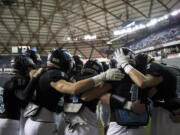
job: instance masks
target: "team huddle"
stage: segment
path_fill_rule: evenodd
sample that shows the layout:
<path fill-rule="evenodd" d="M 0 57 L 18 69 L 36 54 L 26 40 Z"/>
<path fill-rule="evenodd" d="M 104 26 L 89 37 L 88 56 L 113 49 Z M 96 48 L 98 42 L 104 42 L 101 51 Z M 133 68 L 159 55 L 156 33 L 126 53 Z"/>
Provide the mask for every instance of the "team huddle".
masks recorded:
<path fill-rule="evenodd" d="M 106 134 L 109 135 L 145 135 L 146 131 L 145 127 L 151 118 L 151 135 L 180 135 L 180 69 L 156 61 L 149 55 L 142 53 L 137 54 L 127 48 L 123 47 L 115 50 L 108 64 L 105 62 L 100 62 L 95 59 L 89 59 L 84 64 L 80 56 L 72 56 L 66 49 L 60 48 L 53 49 L 49 54 L 47 58 L 47 67 L 42 69 L 40 55 L 36 52 L 28 50 L 25 55 L 17 56 L 12 63 L 13 69 L 11 73 L 4 73 L 0 74 L 0 135 L 100 135 L 98 124 L 97 111 L 97 105 L 100 100 L 101 108 L 105 107 L 109 110 L 107 115 L 104 109 L 100 109 L 100 119 L 105 122 L 109 120 L 108 124 L 103 125 L 108 127 Z"/>

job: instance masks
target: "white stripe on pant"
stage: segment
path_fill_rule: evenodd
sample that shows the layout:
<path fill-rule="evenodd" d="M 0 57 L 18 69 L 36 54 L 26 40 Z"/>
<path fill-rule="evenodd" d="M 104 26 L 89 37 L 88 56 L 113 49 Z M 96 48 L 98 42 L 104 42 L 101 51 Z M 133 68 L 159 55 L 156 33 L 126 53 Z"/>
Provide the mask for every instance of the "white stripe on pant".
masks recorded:
<path fill-rule="evenodd" d="M 1 118 L 0 121 L 0 135 L 19 135 L 19 127 L 20 125 L 19 120 L 4 119 Z"/>
<path fill-rule="evenodd" d="M 27 118 L 24 117 L 24 109 L 21 110 L 20 123 L 20 135 L 24 135 L 24 128 Z"/>
<path fill-rule="evenodd" d="M 57 131 L 56 130 L 55 119 L 55 115 L 54 113 L 50 111 L 45 108 L 41 108 L 41 109 L 37 116 L 36 116 L 32 118 L 28 118 L 28 120 L 26 122 L 24 130 L 25 134 L 26 135 L 56 135 Z"/>
<path fill-rule="evenodd" d="M 25 135 L 56 135 L 56 132 L 55 123 L 49 123 L 34 121 L 29 118 L 26 122 L 25 126 L 25 130 L 23 131 L 25 131 Z"/>
<path fill-rule="evenodd" d="M 140 128 L 134 129 L 130 129 L 125 126 L 122 126 L 118 124 L 115 122 L 110 122 L 109 128 L 107 132 L 107 135 L 145 135 L 146 134 L 145 131 L 145 127 L 143 126 L 138 127 Z"/>

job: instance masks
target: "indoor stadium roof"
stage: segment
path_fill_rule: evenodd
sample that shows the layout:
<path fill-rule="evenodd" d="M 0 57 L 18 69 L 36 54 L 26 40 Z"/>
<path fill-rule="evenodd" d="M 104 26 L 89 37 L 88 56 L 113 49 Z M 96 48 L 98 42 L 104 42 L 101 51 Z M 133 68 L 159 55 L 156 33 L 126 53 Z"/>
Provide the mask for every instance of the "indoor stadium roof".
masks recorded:
<path fill-rule="evenodd" d="M 160 17 L 180 7 L 180 0 L 16 0 L 16 2 L 10 6 L 4 5 L 2 1 L 0 1 L 0 54 L 11 54 L 11 46 L 26 45 L 33 45 L 38 47 L 38 51 L 43 55 L 47 55 L 48 51 L 55 47 L 62 47 L 66 48 L 74 55 L 80 55 L 84 58 L 97 57 L 107 57 L 102 51 L 103 48 L 112 49 L 122 46 L 131 39 L 127 37 L 126 40 L 120 40 L 120 42 L 109 44 L 106 42 L 115 38 L 113 31 L 134 22 L 144 22 L 153 18 Z"/>

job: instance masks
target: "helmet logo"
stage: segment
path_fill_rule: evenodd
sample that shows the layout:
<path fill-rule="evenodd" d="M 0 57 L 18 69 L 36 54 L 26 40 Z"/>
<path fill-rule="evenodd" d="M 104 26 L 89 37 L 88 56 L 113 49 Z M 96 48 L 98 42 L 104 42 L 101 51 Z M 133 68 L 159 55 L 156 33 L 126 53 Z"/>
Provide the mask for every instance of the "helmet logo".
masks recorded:
<path fill-rule="evenodd" d="M 59 63 L 60 61 L 60 60 L 56 58 L 52 58 L 52 61 L 56 63 Z"/>

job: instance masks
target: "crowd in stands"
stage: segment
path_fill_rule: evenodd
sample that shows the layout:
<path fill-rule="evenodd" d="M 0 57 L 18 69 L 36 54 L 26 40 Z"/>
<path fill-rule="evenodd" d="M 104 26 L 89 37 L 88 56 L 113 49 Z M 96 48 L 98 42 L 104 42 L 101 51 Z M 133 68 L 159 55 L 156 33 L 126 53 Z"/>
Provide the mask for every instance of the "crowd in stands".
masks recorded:
<path fill-rule="evenodd" d="M 174 41 L 179 40 L 180 40 L 180 26 L 176 26 L 176 27 L 169 28 L 157 33 L 154 33 L 143 39 L 137 41 L 131 44 L 125 45 L 128 47 L 134 50 L 143 49 L 149 47 L 155 46 L 163 44 Z"/>
<path fill-rule="evenodd" d="M 173 54 L 180 53 L 180 45 L 175 45 L 177 46 L 166 47 L 168 48 L 162 48 L 157 50 L 149 51 L 147 53 L 154 57 L 162 56 L 160 57 L 162 58 L 168 58 L 166 57 L 170 54 Z"/>

